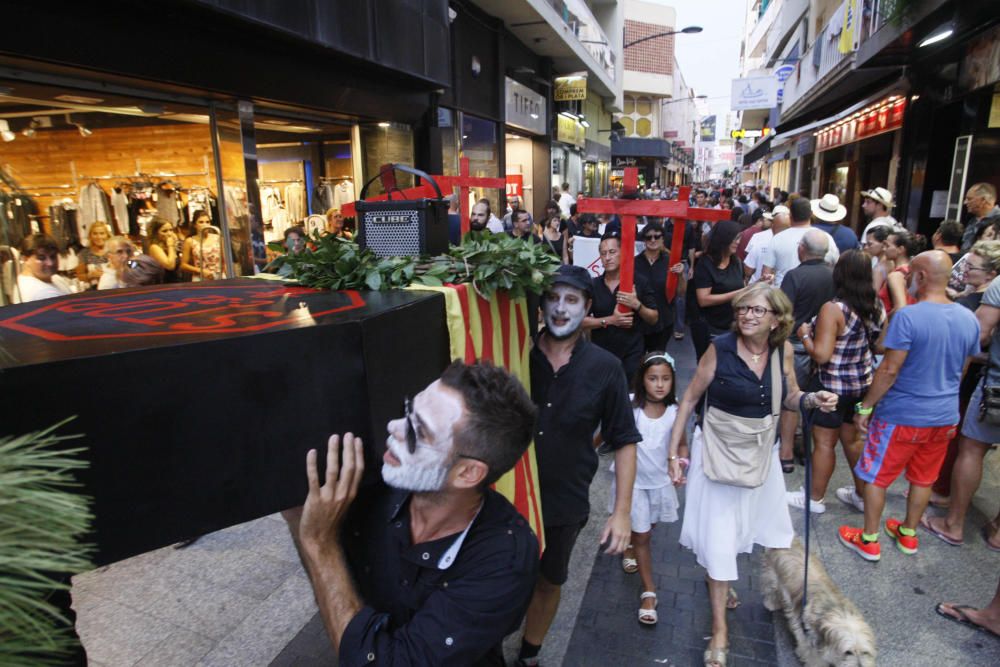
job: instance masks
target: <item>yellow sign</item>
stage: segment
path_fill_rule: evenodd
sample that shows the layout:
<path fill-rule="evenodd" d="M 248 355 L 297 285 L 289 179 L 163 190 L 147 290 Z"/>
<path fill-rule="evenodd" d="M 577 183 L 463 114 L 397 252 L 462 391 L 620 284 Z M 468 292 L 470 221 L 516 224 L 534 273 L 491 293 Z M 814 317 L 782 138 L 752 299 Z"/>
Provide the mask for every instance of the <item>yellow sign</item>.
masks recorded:
<path fill-rule="evenodd" d="M 737 129 L 731 131 L 731 136 L 733 139 L 754 138 L 759 138 L 770 135 L 773 129 L 765 127 L 760 130 Z"/>
<path fill-rule="evenodd" d="M 843 23 L 838 45 L 839 52 L 843 54 L 849 53 L 855 50 L 855 35 L 857 23 L 859 18 L 858 13 L 857 0 L 846 0 L 843 6 Z"/>
<path fill-rule="evenodd" d="M 587 76 L 575 75 L 573 76 L 557 77 L 555 80 L 554 101 L 578 101 L 585 100 L 587 96 Z"/>
<path fill-rule="evenodd" d="M 577 146 L 583 148 L 586 143 L 585 135 L 586 131 L 584 127 L 574 118 L 570 118 L 561 114 L 557 116 L 557 134 L 556 139 L 561 142 Z"/>

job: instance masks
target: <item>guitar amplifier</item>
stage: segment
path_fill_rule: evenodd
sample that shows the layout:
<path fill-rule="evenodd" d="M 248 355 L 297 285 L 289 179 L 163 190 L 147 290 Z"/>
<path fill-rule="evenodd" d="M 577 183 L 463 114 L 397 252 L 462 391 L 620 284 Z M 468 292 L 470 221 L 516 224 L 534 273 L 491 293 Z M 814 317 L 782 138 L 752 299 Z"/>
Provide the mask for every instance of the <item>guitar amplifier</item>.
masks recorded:
<path fill-rule="evenodd" d="M 367 248 L 380 257 L 400 256 L 435 255 L 445 253 L 448 247 L 448 202 L 443 199 L 440 189 L 432 178 L 422 171 L 403 165 L 383 165 L 379 174 L 366 183 L 355 205 L 359 235 L 358 242 L 361 249 Z M 392 199 L 393 191 L 402 195 L 395 182 L 394 170 L 406 172 L 420 177 L 433 186 L 437 193 L 438 198 Z M 388 199 L 384 201 L 364 201 L 369 186 L 374 182 L 375 178 L 381 178 Z"/>

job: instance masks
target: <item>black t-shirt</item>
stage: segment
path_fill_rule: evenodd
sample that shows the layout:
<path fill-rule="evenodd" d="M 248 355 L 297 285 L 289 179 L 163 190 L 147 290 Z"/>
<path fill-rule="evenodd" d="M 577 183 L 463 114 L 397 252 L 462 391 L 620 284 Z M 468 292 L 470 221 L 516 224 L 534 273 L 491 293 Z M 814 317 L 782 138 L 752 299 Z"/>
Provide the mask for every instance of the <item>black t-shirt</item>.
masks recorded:
<path fill-rule="evenodd" d="M 385 664 L 436 664 L 503 665 L 502 638 L 517 628 L 530 601 L 538 564 L 538 541 L 529 526 L 506 499 L 490 489 L 485 492 L 482 507 L 463 538 L 460 533 L 416 545 L 411 542 L 409 494 L 378 484 L 362 492 L 351 508 L 342 536 L 348 562 L 365 606 L 348 622 L 339 648 L 340 665 Z"/>
<path fill-rule="evenodd" d="M 722 269 L 718 268 L 711 257 L 704 254 L 696 263 L 694 273 L 693 284 L 695 289 L 711 288 L 711 294 L 725 294 L 744 288 L 743 266 L 736 255 L 732 255 L 726 268 Z M 733 311 L 731 301 L 719 305 L 699 307 L 702 318 L 715 330 L 729 330 L 733 321 Z"/>
<path fill-rule="evenodd" d="M 647 333 L 660 332 L 673 323 L 673 312 L 672 305 L 667 301 L 666 292 L 666 281 L 669 274 L 669 264 L 670 256 L 668 251 L 667 253 L 661 253 L 657 260 L 651 264 L 643 252 L 636 256 L 634 266 L 635 276 L 640 276 L 646 281 L 654 298 L 659 315 L 659 320 L 654 326 L 647 325 L 643 322 L 641 326 L 642 330 Z"/>
<path fill-rule="evenodd" d="M 793 306 L 793 316 L 796 322 L 790 339 L 798 341 L 796 332 L 802 323 L 810 321 L 817 316 L 823 305 L 834 298 L 835 290 L 832 274 L 834 270 L 819 259 L 810 259 L 786 273 L 780 288 L 789 298 Z"/>
<path fill-rule="evenodd" d="M 593 435 L 600 424 L 604 440 L 612 450 L 642 441 L 636 427 L 621 362 L 607 351 L 587 341 L 581 336 L 574 348 L 569 362 L 555 373 L 544 353 L 536 344 L 530 354 L 531 394 L 538 411 L 534 440 L 545 525 L 552 526 L 576 524 L 589 516 L 589 488 L 600 461 L 593 445 Z"/>
<path fill-rule="evenodd" d="M 644 342 L 643 331 L 638 313 L 634 313 L 632 328 L 627 329 L 611 326 L 595 329 L 591 332 L 591 341 L 623 360 L 642 354 Z M 592 278 L 592 289 L 593 293 L 591 313 L 592 317 L 605 318 L 611 316 L 617 304 L 616 298 L 618 288 L 612 293 L 608 288 L 602 275 Z M 647 280 L 637 273 L 634 277 L 634 287 L 636 294 L 645 307 L 656 309 L 657 303 Z"/>
<path fill-rule="evenodd" d="M 544 233 L 540 236 L 533 237 L 536 244 L 542 245 L 557 257 L 561 259 L 562 257 L 564 240 L 562 236 L 553 241 L 545 237 Z"/>

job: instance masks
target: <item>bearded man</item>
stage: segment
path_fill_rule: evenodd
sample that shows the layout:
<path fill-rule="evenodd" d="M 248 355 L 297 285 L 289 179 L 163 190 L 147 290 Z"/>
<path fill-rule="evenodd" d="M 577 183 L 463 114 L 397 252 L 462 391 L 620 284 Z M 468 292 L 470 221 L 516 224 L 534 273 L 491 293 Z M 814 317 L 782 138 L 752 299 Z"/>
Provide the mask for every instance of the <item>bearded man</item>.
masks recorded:
<path fill-rule="evenodd" d="M 505 371 L 483 362 L 468 366 L 456 361 L 433 383 L 405 404 L 404 417 L 390 421 L 381 475 L 386 484 L 358 491 L 364 460 L 361 440 L 350 434 L 329 439 L 324 485 L 320 485 L 314 449 L 307 454 L 306 468 L 309 490 L 304 507 L 284 512 L 311 581 L 321 615 L 341 665 L 503 665 L 501 639 L 519 626 L 531 595 L 538 566 L 538 542 L 527 523 L 504 497 L 488 488 L 519 460 L 530 442 L 536 410 L 523 386 Z"/>
<path fill-rule="evenodd" d="M 589 272 L 580 266 L 564 265 L 559 267 L 550 289 L 543 297 L 542 306 L 545 328 L 539 335 L 530 357 L 533 400 L 539 411 L 534 437 L 543 512 L 546 548 L 542 557 L 538 579 L 528 611 L 518 665 L 537 665 L 541 644 L 558 609 L 562 585 L 567 581 L 569 561 L 574 545 L 589 516 L 589 488 L 598 467 L 598 457 L 594 445 L 594 434 L 599 424 L 605 444 L 615 453 L 616 495 L 614 509 L 599 538 L 609 554 L 622 554 L 631 534 L 630 512 L 636 465 L 636 443 L 642 440 L 635 424 L 623 367 L 618 358 L 582 337 L 584 317 L 591 311 L 592 285 Z"/>

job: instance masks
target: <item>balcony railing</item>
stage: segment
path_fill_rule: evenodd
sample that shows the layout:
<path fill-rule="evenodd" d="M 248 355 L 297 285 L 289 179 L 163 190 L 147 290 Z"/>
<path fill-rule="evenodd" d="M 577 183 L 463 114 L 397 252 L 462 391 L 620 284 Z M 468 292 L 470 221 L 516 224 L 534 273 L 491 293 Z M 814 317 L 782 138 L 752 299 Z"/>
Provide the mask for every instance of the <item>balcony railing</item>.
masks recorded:
<path fill-rule="evenodd" d="M 783 112 L 791 109 L 814 88 L 824 84 L 824 80 L 841 71 L 853 61 L 854 55 L 863 38 L 867 34 L 861 14 L 864 3 L 859 0 L 853 3 L 848 0 L 841 4 L 840 10 L 834 13 L 830 20 L 817 35 L 815 40 L 802 54 L 796 68 L 784 85 L 782 108 Z M 850 6 L 858 8 L 859 14 L 857 24 L 847 52 L 841 52 L 840 47 L 844 18 L 844 14 Z"/>
<path fill-rule="evenodd" d="M 767 44 L 761 42 L 765 39 L 770 29 L 774 24 L 778 15 L 782 12 L 783 0 L 772 0 L 769 4 L 762 4 L 758 20 L 751 31 L 747 46 L 747 52 L 752 55 L 759 55 L 763 54 Z"/>
<path fill-rule="evenodd" d="M 549 5 L 554 8 L 567 26 L 571 29 L 582 45 L 591 55 L 612 81 L 616 81 L 616 57 L 607 36 L 585 2 L 581 0 L 545 0 Z"/>

